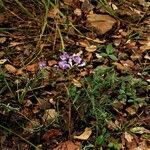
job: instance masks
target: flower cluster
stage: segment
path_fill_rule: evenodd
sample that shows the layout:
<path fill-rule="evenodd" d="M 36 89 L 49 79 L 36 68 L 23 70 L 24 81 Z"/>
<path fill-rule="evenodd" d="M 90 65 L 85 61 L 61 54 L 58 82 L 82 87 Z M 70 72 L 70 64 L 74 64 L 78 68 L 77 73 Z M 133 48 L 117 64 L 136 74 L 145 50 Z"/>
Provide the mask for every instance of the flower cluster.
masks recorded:
<path fill-rule="evenodd" d="M 46 68 L 47 64 L 46 65 L 46 61 L 40 61 L 38 64 L 39 68 L 41 69 Z"/>
<path fill-rule="evenodd" d="M 76 54 L 70 55 L 66 52 L 63 52 L 63 53 L 60 57 L 61 60 L 58 62 L 59 67 L 64 70 L 67 69 L 72 68 L 74 66 L 79 66 L 80 67 L 85 66 L 85 63 L 82 59 L 79 54 Z"/>

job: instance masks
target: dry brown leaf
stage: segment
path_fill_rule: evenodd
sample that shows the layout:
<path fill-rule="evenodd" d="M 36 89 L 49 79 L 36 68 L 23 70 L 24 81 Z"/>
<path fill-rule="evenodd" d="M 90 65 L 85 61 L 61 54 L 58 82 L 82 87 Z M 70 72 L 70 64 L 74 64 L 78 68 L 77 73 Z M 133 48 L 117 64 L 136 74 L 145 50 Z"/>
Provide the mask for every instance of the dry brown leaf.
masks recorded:
<path fill-rule="evenodd" d="M 74 0 L 63 0 L 64 3 L 68 5 L 71 5 L 71 2 L 72 4 Z"/>
<path fill-rule="evenodd" d="M 23 75 L 25 73 L 21 70 L 23 69 L 19 69 L 16 71 L 16 75 Z"/>
<path fill-rule="evenodd" d="M 117 67 L 118 70 L 123 71 L 124 70 L 124 66 L 122 64 L 115 62 L 116 63 L 112 63 Z"/>
<path fill-rule="evenodd" d="M 125 139 L 130 143 L 131 141 L 132 143 L 133 138 L 134 137 L 130 134 L 126 132 L 124 134 Z"/>
<path fill-rule="evenodd" d="M 82 40 L 78 42 L 80 46 L 81 46 L 85 48 L 90 46 L 89 42 L 86 40 Z"/>
<path fill-rule="evenodd" d="M 39 113 L 41 109 L 41 105 L 38 103 L 32 108 L 32 112 L 35 114 Z"/>
<path fill-rule="evenodd" d="M 38 64 L 36 62 L 35 64 L 29 65 L 26 67 L 26 70 L 30 72 L 35 73 L 36 72 L 38 68 Z"/>
<path fill-rule="evenodd" d="M 81 5 L 81 9 L 84 13 L 88 13 L 92 11 L 94 7 L 90 2 L 89 0 L 84 0 L 84 1 Z"/>
<path fill-rule="evenodd" d="M 0 37 L 0 43 L 2 44 L 6 41 L 6 37 Z"/>
<path fill-rule="evenodd" d="M 49 10 L 48 15 L 49 18 L 56 18 L 60 16 L 58 16 L 59 12 L 59 9 L 55 7 L 53 9 Z"/>
<path fill-rule="evenodd" d="M 95 53 L 95 55 L 99 60 L 103 60 L 103 58 L 99 53 Z"/>
<path fill-rule="evenodd" d="M 84 2 L 86 0 L 79 0 L 80 2 Z"/>
<path fill-rule="evenodd" d="M 114 4 L 111 5 L 113 10 L 117 10 L 119 8 Z"/>
<path fill-rule="evenodd" d="M 52 121 L 54 121 L 58 115 L 58 114 L 55 109 L 49 109 L 47 110 L 46 110 L 42 118 L 45 122 Z"/>
<path fill-rule="evenodd" d="M 91 44 L 87 41 L 89 40 L 82 40 L 78 42 L 79 45 L 85 48 L 85 50 L 89 52 L 93 52 L 96 51 L 97 47 L 96 45 L 89 45 Z"/>
<path fill-rule="evenodd" d="M 75 141 L 77 142 L 68 141 L 64 141 L 66 142 L 59 143 L 58 147 L 57 147 L 52 150 L 80 150 L 81 149 L 81 145 L 80 142 Z"/>
<path fill-rule="evenodd" d="M 142 142 L 138 143 L 139 146 L 134 149 L 135 150 L 150 150 L 150 145 L 148 144 L 149 142 L 145 140 L 147 139 L 142 139 Z"/>
<path fill-rule="evenodd" d="M 0 17 L 0 24 L 4 22 L 5 18 L 5 17 L 1 12 Z"/>
<path fill-rule="evenodd" d="M 57 64 L 57 61 L 55 60 L 49 60 L 48 63 L 49 68 L 50 67 Z"/>
<path fill-rule="evenodd" d="M 42 137 L 43 140 L 47 141 L 51 138 L 55 138 L 62 135 L 62 132 L 58 129 L 51 129 L 47 131 L 46 131 L 44 135 Z"/>
<path fill-rule="evenodd" d="M 150 60 L 150 57 L 147 53 L 144 57 L 145 59 Z"/>
<path fill-rule="evenodd" d="M 133 61 L 137 60 L 142 58 L 142 54 L 138 53 L 134 54 L 133 54 L 130 56 Z"/>
<path fill-rule="evenodd" d="M 77 8 L 74 10 L 74 14 L 78 16 L 81 16 L 82 12 L 81 9 Z"/>
<path fill-rule="evenodd" d="M 123 61 L 124 60 L 119 61 L 122 63 L 118 63 L 116 62 L 112 64 L 116 65 L 117 69 L 121 71 L 126 71 L 124 70 L 130 71 L 134 68 L 134 64 L 133 61 L 129 60 Z"/>
<path fill-rule="evenodd" d="M 92 133 L 92 129 L 87 127 L 86 127 L 84 131 L 81 135 L 78 136 L 74 136 L 74 139 L 85 140 L 87 140 L 90 136 Z"/>
<path fill-rule="evenodd" d="M 99 34 L 104 34 L 110 30 L 111 30 L 114 25 L 116 22 L 116 20 L 110 16 L 108 15 L 92 14 L 88 15 L 87 18 L 88 26 L 95 29 Z"/>
<path fill-rule="evenodd" d="M 86 62 L 90 62 L 92 60 L 93 56 L 93 54 L 89 52 L 85 55 L 86 59 L 85 57 Z"/>
<path fill-rule="evenodd" d="M 126 108 L 126 111 L 131 115 L 135 115 L 137 111 L 137 108 L 133 107 L 130 107 Z"/>
<path fill-rule="evenodd" d="M 84 71 L 82 71 L 80 72 L 80 76 L 83 77 L 89 74 L 88 73 L 85 69 Z"/>
<path fill-rule="evenodd" d="M 137 41 L 143 46 L 140 46 L 141 53 L 146 52 L 144 51 L 150 50 L 150 38 L 147 38 L 147 40 L 143 40 Z"/>
<path fill-rule="evenodd" d="M 114 39 L 113 42 L 115 46 L 119 46 L 121 43 L 121 39 L 117 38 L 119 39 Z"/>
<path fill-rule="evenodd" d="M 93 39 L 88 37 L 84 37 L 88 40 L 96 43 L 102 44 L 106 42 L 107 41 L 103 39 L 103 40 L 98 39 L 98 38 Z"/>
<path fill-rule="evenodd" d="M 30 99 L 27 99 L 23 101 L 25 107 L 33 106 L 31 105 L 33 104 L 32 101 Z"/>
<path fill-rule="evenodd" d="M 2 58 L 5 54 L 5 52 L 4 51 L 0 51 L 0 58 Z"/>
<path fill-rule="evenodd" d="M 145 6 L 143 7 L 149 8 L 150 6 L 150 2 L 149 2 L 145 0 L 138 0 L 140 5 Z"/>
<path fill-rule="evenodd" d="M 96 51 L 97 47 L 98 46 L 92 45 L 89 46 L 85 48 L 87 50 L 85 51 L 92 52 Z"/>
<path fill-rule="evenodd" d="M 23 44 L 23 42 L 18 42 L 12 41 L 14 42 L 10 42 L 10 46 L 8 47 L 14 47 L 18 45 Z"/>
<path fill-rule="evenodd" d="M 82 85 L 80 81 L 76 79 L 72 79 L 72 83 L 77 87 L 81 87 Z"/>
<path fill-rule="evenodd" d="M 63 0 L 64 4 L 65 4 L 74 8 L 76 8 L 78 5 L 79 1 L 77 0 Z"/>
<path fill-rule="evenodd" d="M 123 66 L 127 69 L 132 68 L 134 67 L 134 63 L 130 60 L 122 61 L 124 60 L 120 61 Z"/>
<path fill-rule="evenodd" d="M 119 128 L 113 121 L 108 121 L 107 126 L 109 129 L 113 131 Z"/>
<path fill-rule="evenodd" d="M 150 50 L 150 45 L 144 45 L 140 47 L 140 49 L 143 53 L 144 52 L 148 50 Z"/>
<path fill-rule="evenodd" d="M 34 128 L 37 127 L 41 126 L 40 125 L 40 121 L 37 119 L 33 119 L 31 120 L 26 124 L 24 132 L 27 131 L 31 132 L 32 134 L 34 132 Z"/>
<path fill-rule="evenodd" d="M 11 73 L 15 74 L 17 71 L 17 69 L 13 66 L 9 64 L 6 64 L 5 67 L 8 72 Z"/>

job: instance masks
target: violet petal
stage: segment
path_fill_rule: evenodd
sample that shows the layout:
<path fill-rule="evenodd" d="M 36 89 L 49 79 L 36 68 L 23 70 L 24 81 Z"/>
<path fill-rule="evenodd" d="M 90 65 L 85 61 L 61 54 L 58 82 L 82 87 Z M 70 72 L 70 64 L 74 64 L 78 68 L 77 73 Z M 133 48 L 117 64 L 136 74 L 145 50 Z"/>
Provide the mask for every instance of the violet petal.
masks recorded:
<path fill-rule="evenodd" d="M 40 69 L 44 68 L 48 65 L 46 65 L 46 61 L 40 61 L 38 64 Z"/>
<path fill-rule="evenodd" d="M 72 67 L 73 66 L 73 62 L 72 57 L 71 55 L 68 61 L 68 64 Z"/>
<path fill-rule="evenodd" d="M 73 60 L 76 64 L 80 64 L 82 60 L 80 56 L 76 55 L 74 56 L 73 56 L 72 60 L 73 58 Z"/>
<path fill-rule="evenodd" d="M 67 52 L 63 52 L 63 53 L 60 57 L 60 59 L 64 61 L 65 60 L 69 59 L 70 56 L 69 55 Z"/>
<path fill-rule="evenodd" d="M 70 65 L 66 62 L 68 61 L 59 61 L 58 64 L 60 68 L 64 70 L 65 69 L 71 68 L 70 67 Z"/>
<path fill-rule="evenodd" d="M 84 61 L 82 62 L 78 65 L 80 67 L 84 67 L 86 64 Z"/>

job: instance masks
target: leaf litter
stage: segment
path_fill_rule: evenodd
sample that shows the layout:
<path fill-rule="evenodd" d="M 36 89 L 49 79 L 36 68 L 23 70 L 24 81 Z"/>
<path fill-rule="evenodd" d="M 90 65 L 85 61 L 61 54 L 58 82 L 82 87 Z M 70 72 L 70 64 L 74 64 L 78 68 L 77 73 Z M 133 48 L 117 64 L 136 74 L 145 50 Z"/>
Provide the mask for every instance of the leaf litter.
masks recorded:
<path fill-rule="evenodd" d="M 68 149 L 72 150 L 83 149 L 114 149 L 118 150 L 123 149 L 139 149 L 146 150 L 150 149 L 148 144 L 150 131 L 149 120 L 149 80 L 149 52 L 150 48 L 149 41 L 149 11 L 148 13 L 149 2 L 144 0 L 110 1 L 71 0 L 55 1 L 41 1 L 37 2 L 20 0 L 20 3 L 11 1 L 2 1 L 5 7 L 1 6 L 0 15 L 0 76 L 0 113 L 1 117 L 0 130 L 0 136 L 1 140 L 0 149 L 18 148 L 18 144 L 28 150 L 37 147 L 37 149 L 64 150 Z"/>

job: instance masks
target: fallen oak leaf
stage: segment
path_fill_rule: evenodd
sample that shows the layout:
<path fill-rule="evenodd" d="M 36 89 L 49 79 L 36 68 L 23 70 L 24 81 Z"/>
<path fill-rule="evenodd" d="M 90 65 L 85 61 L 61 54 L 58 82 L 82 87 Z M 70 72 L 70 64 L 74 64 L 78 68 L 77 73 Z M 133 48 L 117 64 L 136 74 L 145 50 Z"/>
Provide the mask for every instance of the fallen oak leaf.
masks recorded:
<path fill-rule="evenodd" d="M 92 52 L 93 52 L 97 50 L 97 46 L 93 45 L 91 45 L 85 48 L 87 50 L 85 51 Z"/>
<path fill-rule="evenodd" d="M 43 140 L 47 141 L 51 138 L 55 138 L 62 135 L 62 132 L 60 130 L 56 129 L 51 129 L 47 131 L 46 130 L 46 134 L 45 132 L 44 135 L 42 137 Z"/>
<path fill-rule="evenodd" d="M 130 143 L 132 142 L 133 138 L 133 136 L 127 132 L 125 132 L 124 135 L 125 139 Z"/>
<path fill-rule="evenodd" d="M 149 38 L 146 40 L 137 41 L 143 46 L 140 46 L 140 49 L 142 53 L 148 50 L 150 50 L 150 38 Z"/>
<path fill-rule="evenodd" d="M 78 42 L 77 41 L 77 45 L 79 45 L 85 48 L 90 46 L 90 43 L 86 40 L 82 40 Z"/>
<path fill-rule="evenodd" d="M 23 75 L 25 73 L 21 70 L 23 69 L 19 69 L 16 71 L 16 75 Z"/>
<path fill-rule="evenodd" d="M 6 37 L 0 37 L 0 43 L 2 44 L 7 40 Z"/>
<path fill-rule="evenodd" d="M 55 60 L 49 60 L 48 63 L 49 68 L 50 67 L 56 65 L 57 63 L 57 61 Z"/>
<path fill-rule="evenodd" d="M 126 107 L 126 111 L 127 111 L 129 115 L 135 115 L 136 113 L 136 109 L 132 107 L 128 107 L 127 109 Z"/>
<path fill-rule="evenodd" d="M 76 141 L 75 142 L 71 141 L 70 141 L 69 140 L 64 142 L 59 143 L 58 147 L 57 147 L 52 150 L 80 150 L 81 149 L 81 145 L 80 142 Z"/>
<path fill-rule="evenodd" d="M 17 69 L 13 66 L 9 64 L 6 64 L 5 67 L 8 72 L 11 73 L 15 74 L 17 71 Z"/>
<path fill-rule="evenodd" d="M 116 62 L 112 63 L 117 67 L 118 70 L 123 71 L 131 71 L 133 69 L 134 65 L 133 61 L 129 60 L 124 61 L 122 60 L 121 59 L 120 63 Z"/>
<path fill-rule="evenodd" d="M 72 79 L 72 83 L 77 87 L 81 87 L 82 85 L 80 81 L 76 79 Z"/>
<path fill-rule="evenodd" d="M 58 115 L 58 114 L 55 109 L 47 109 L 44 114 L 42 118 L 46 123 L 50 121 L 54 121 Z"/>
<path fill-rule="evenodd" d="M 82 12 L 81 9 L 77 8 L 74 10 L 74 14 L 78 16 L 81 16 Z"/>
<path fill-rule="evenodd" d="M 90 136 L 92 133 L 92 129 L 87 127 L 86 127 L 84 131 L 81 135 L 78 136 L 74 136 L 74 139 L 85 140 L 87 140 Z"/>
<path fill-rule="evenodd" d="M 26 66 L 26 70 L 30 72 L 35 73 L 38 69 L 38 64 L 36 63 L 34 64 L 33 64 Z"/>
<path fill-rule="evenodd" d="M 8 47 L 14 47 L 18 45 L 24 44 L 24 42 L 18 42 L 12 41 L 14 42 L 10 42 L 10 46 Z"/>
<path fill-rule="evenodd" d="M 150 45 L 144 45 L 140 47 L 140 49 L 143 53 L 144 52 L 148 50 L 149 52 L 150 48 Z"/>
<path fill-rule="evenodd" d="M 4 51 L 0 51 L 0 58 L 2 58 L 5 54 L 5 52 Z"/>
<path fill-rule="evenodd" d="M 108 15 L 93 14 L 89 14 L 87 17 L 88 26 L 95 29 L 97 32 L 98 33 L 102 35 L 109 31 L 110 30 L 111 30 L 114 25 L 114 23 L 115 25 L 117 21 L 115 19 Z"/>
<path fill-rule="evenodd" d="M 115 62 L 113 63 L 117 68 L 117 69 L 121 71 L 125 70 L 124 66 L 120 63 Z"/>

